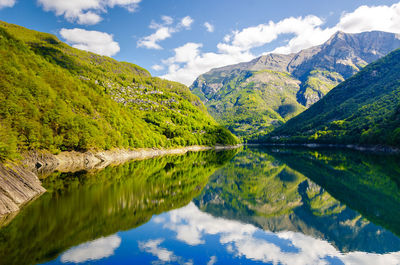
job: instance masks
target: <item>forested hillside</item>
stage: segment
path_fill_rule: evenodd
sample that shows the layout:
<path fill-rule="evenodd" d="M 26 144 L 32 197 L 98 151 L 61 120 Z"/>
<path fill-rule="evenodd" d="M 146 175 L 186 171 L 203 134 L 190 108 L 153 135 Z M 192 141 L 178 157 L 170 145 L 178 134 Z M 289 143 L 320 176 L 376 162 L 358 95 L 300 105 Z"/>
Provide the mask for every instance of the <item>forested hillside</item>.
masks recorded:
<path fill-rule="evenodd" d="M 30 149 L 45 149 L 55 152 L 66 150 L 110 149 L 114 147 L 165 147 L 195 145 L 236 144 L 236 138 L 214 120 L 199 99 L 191 93 L 187 87 L 181 84 L 152 77 L 147 70 L 133 64 L 117 61 L 111 58 L 75 49 L 58 40 L 55 36 L 30 30 L 0 21 L 0 159 L 15 158 L 20 152 Z"/>
<path fill-rule="evenodd" d="M 400 147 L 400 48 L 378 61 L 367 66 L 359 73 L 336 87 L 322 99 L 307 110 L 289 121 L 281 127 L 275 130 L 265 138 L 258 138 L 259 141 L 315 143 L 339 143 L 343 144 L 356 143 L 372 145 L 387 145 Z"/>

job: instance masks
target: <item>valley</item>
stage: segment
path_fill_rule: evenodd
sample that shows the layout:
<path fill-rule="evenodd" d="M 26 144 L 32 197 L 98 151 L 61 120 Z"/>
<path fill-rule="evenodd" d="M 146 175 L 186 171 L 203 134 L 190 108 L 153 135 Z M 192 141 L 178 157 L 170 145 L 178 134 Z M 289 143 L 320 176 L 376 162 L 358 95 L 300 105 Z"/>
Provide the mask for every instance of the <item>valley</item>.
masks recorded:
<path fill-rule="evenodd" d="M 385 0 L 377 4 L 372 1 L 316 3 L 292 1 L 227 1 L 144 0 L 36 1 L 0 0 L 0 265 L 131 264 L 291 264 L 400 265 L 400 2 Z"/>
<path fill-rule="evenodd" d="M 400 40 L 396 34 L 381 32 L 367 32 L 356 34 L 338 32 L 322 45 L 303 50 L 295 54 L 282 55 L 278 54 L 268 54 L 255 59 L 249 62 L 214 69 L 198 77 L 191 87 L 192 92 L 200 97 L 210 113 L 217 121 L 226 126 L 235 134 L 245 139 L 249 139 L 260 134 L 264 135 L 299 114 L 326 95 L 330 90 L 362 69 L 368 64 L 386 55 L 393 50 L 400 47 Z"/>

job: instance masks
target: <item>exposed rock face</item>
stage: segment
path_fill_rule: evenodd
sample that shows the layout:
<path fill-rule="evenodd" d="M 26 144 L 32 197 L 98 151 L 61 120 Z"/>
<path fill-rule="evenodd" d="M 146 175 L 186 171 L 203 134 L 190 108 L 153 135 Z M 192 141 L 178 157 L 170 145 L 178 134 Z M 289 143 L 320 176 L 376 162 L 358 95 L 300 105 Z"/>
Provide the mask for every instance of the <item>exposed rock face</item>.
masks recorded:
<path fill-rule="evenodd" d="M 303 50 L 295 54 L 282 55 L 278 54 L 270 54 L 259 57 L 249 62 L 213 69 L 197 78 L 191 87 L 192 92 L 199 96 L 205 103 L 210 113 L 219 121 L 230 127 L 232 131 L 239 135 L 245 135 L 250 126 L 250 133 L 259 132 L 265 130 L 270 126 L 280 124 L 299 113 L 320 99 L 335 86 L 356 73 L 368 64 L 382 57 L 400 46 L 400 40 L 397 34 L 375 31 L 355 34 L 349 34 L 341 32 L 337 32 L 324 44 Z"/>
<path fill-rule="evenodd" d="M 41 185 L 41 183 L 37 176 L 34 173 L 23 166 L 17 165 L 6 165 L 0 164 L 0 216 L 9 214 L 19 210 L 20 206 L 31 200 L 45 191 L 45 190 Z"/>

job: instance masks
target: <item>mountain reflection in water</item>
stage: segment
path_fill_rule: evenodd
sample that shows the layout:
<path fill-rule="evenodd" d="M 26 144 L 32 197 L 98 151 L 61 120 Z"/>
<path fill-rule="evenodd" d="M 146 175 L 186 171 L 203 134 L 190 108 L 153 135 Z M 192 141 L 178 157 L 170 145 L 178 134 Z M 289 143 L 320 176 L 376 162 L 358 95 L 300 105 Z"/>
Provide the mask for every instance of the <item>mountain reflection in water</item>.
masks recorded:
<path fill-rule="evenodd" d="M 257 264 L 261 263 L 280 264 L 400 264 L 400 190 L 400 157 L 389 155 L 367 155 L 362 153 L 330 150 L 245 148 L 239 151 L 189 153 L 183 156 L 171 156 L 142 161 L 134 161 L 118 167 L 111 167 L 99 172 L 82 172 L 71 174 L 55 174 L 42 180 L 49 192 L 23 209 L 12 222 L 0 229 L 0 264 L 33 264 L 47 262 L 55 264 L 74 263 L 109 264 L 236 264 Z"/>

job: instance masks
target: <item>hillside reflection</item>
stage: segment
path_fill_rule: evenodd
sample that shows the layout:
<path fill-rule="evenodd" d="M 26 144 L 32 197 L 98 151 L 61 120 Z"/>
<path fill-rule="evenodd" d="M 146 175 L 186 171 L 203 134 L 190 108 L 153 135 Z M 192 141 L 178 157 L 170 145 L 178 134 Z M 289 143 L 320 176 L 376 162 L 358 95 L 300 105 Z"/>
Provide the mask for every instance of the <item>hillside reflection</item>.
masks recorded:
<path fill-rule="evenodd" d="M 208 212 L 215 216 L 242 221 L 270 231 L 290 231 L 299 232 L 329 241 L 342 252 L 355 251 L 364 251 L 382 253 L 400 250 L 400 239 L 394 234 L 400 234 L 400 190 L 398 185 L 400 178 L 400 162 L 399 157 L 376 155 L 368 155 L 357 152 L 335 151 L 330 150 L 320 151 L 297 149 L 263 149 L 251 148 L 240 153 L 228 164 L 213 175 L 200 196 L 194 200 L 201 210 Z"/>
<path fill-rule="evenodd" d="M 53 174 L 42 181 L 48 192 L 23 210 L 10 224 L 0 230 L 0 264 L 27 264 L 38 263 L 56 258 L 60 253 L 72 246 L 101 237 L 107 236 L 122 230 L 132 229 L 149 221 L 153 215 L 157 214 L 186 205 L 199 193 L 208 181 L 208 177 L 219 167 L 234 156 L 236 151 L 228 151 L 221 153 L 209 151 L 186 154 L 182 156 L 170 156 L 140 161 L 135 161 L 116 167 L 110 167 L 98 172 L 81 172 L 70 174 Z"/>
<path fill-rule="evenodd" d="M 399 157 L 386 155 L 371 155 L 355 152 L 332 150 L 246 148 L 242 150 L 199 152 L 132 162 L 100 171 L 54 174 L 42 180 L 49 192 L 26 207 L 7 225 L 0 229 L 0 264 L 34 264 L 47 262 L 51 264 L 79 263 L 114 264 L 240 264 L 400 264 L 400 222 Z"/>

